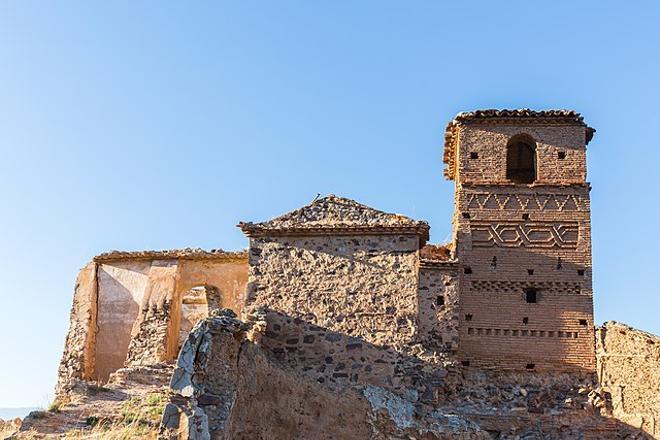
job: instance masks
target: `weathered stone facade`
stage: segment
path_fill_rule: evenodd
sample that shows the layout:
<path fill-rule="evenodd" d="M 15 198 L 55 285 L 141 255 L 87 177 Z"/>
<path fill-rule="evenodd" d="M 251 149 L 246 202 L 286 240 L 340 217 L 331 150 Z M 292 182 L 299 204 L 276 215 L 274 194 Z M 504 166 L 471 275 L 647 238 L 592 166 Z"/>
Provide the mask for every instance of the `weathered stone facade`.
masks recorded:
<path fill-rule="evenodd" d="M 429 224 L 332 195 L 318 198 L 304 207 L 265 222 L 238 224 L 250 240 L 247 252 L 186 250 L 106 253 L 98 256 L 80 272 L 76 285 L 69 333 L 60 368 L 57 392 L 63 401 L 82 382 L 108 379 L 117 386 L 123 377 L 156 375 L 159 387 L 177 359 L 161 429 L 162 438 L 335 438 L 418 439 L 645 438 L 656 435 L 660 408 L 658 338 L 610 323 L 594 333 L 589 185 L 586 181 L 586 145 L 594 133 L 576 112 L 516 110 L 461 113 L 447 126 L 445 150 L 446 176 L 455 181 L 454 237 L 449 245 L 429 245 Z M 601 387 L 594 381 L 597 364 Z"/>
<path fill-rule="evenodd" d="M 191 289 L 198 288 L 214 292 L 214 298 L 207 302 L 205 297 L 198 299 L 206 308 L 206 316 L 210 308 L 228 307 L 238 311 L 242 310 L 247 279 L 247 255 L 243 252 L 204 251 L 195 249 L 133 252 L 111 252 L 97 256 L 94 261 L 81 270 L 76 285 L 70 327 L 58 377 L 57 394 L 63 396 L 81 380 L 107 380 L 111 373 L 125 366 L 147 365 L 176 359 L 181 343 L 180 331 L 181 319 L 187 326 L 184 298 Z"/>
<path fill-rule="evenodd" d="M 607 322 L 596 330 L 596 346 L 597 368 L 600 383 L 609 400 L 608 409 L 614 417 L 634 427 L 643 429 L 646 433 L 660 439 L 660 337 L 634 329 L 626 325 L 614 322 Z"/>

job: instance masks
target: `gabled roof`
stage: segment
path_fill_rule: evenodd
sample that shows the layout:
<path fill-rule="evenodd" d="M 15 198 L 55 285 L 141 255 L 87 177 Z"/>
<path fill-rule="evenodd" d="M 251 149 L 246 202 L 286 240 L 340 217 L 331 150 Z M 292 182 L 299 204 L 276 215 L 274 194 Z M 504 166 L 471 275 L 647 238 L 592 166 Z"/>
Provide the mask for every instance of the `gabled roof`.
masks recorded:
<path fill-rule="evenodd" d="M 359 203 L 353 200 L 333 195 L 329 195 L 315 200 L 308 205 L 268 221 L 258 223 L 242 222 L 237 224 L 247 236 L 284 235 L 303 235 L 372 234 L 391 234 L 412 233 L 420 236 L 423 244 L 428 239 L 429 227 L 426 222 L 413 220 L 402 215 L 383 212 Z"/>
<path fill-rule="evenodd" d="M 458 140 L 458 132 L 460 125 L 476 123 L 497 124 L 547 124 L 580 125 L 586 127 L 585 144 L 589 144 L 596 130 L 586 124 L 582 115 L 576 111 L 563 109 L 537 111 L 529 109 L 518 109 L 508 110 L 488 109 L 458 113 L 448 124 L 446 128 L 443 161 L 447 166 L 444 171 L 445 177 L 451 180 L 455 175 L 455 158 Z"/>

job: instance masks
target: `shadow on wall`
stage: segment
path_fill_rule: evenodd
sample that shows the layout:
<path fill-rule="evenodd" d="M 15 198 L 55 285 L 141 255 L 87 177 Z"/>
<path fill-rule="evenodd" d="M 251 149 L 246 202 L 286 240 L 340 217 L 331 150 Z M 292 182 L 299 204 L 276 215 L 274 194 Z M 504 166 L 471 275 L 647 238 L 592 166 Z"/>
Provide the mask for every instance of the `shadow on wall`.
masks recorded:
<path fill-rule="evenodd" d="M 321 416 L 324 408 L 310 396 L 329 395 L 333 401 L 326 401 L 324 405 L 340 409 L 357 394 L 368 399 L 373 409 L 398 413 L 397 426 L 402 429 L 436 429 L 438 424 L 450 425 L 464 419 L 461 426 L 474 429 L 474 422 L 493 436 L 543 434 L 552 438 L 652 438 L 618 421 L 597 415 L 587 402 L 587 396 L 577 392 L 578 384 L 592 384 L 593 375 L 576 373 L 547 375 L 525 372 L 514 373 L 481 371 L 474 369 L 463 370 L 439 359 L 404 353 L 401 349 L 374 345 L 361 338 L 330 330 L 296 317 L 261 308 L 250 310 L 246 315 L 252 327 L 254 342 L 271 361 L 268 371 L 259 371 L 260 362 L 242 357 L 254 352 L 253 347 L 233 347 L 232 343 L 253 345 L 252 341 L 238 337 L 239 322 L 231 319 L 233 328 L 221 328 L 228 321 L 226 314 L 212 317 L 207 321 L 211 339 L 209 352 L 202 355 L 188 350 L 200 350 L 200 344 L 186 345 L 179 360 L 181 366 L 185 358 L 195 360 L 190 372 L 200 379 L 194 386 L 193 398 L 186 403 L 184 413 L 198 404 L 207 416 L 212 438 L 224 435 L 233 438 L 257 438 L 267 434 L 276 438 L 316 438 L 311 435 L 335 433 L 335 438 L 369 438 L 368 434 L 349 437 L 335 432 L 338 419 Z M 367 396 L 367 389 L 375 390 L 383 396 L 393 393 L 388 399 L 397 405 L 376 407 L 378 403 Z M 354 433 L 369 432 L 368 417 L 358 420 L 353 425 Z M 192 333 L 189 341 L 202 340 L 201 335 Z M 274 425 L 263 420 L 277 420 L 282 422 Z M 289 386 L 295 377 L 296 387 Z"/>
<path fill-rule="evenodd" d="M 102 381 L 106 381 L 111 373 L 124 366 L 130 345 L 133 326 L 140 312 L 140 305 L 148 281 L 151 261 L 132 261 L 98 265 L 98 302 L 97 309 L 95 378 Z"/>
<path fill-rule="evenodd" d="M 591 268 L 575 262 L 574 251 L 551 250 L 554 255 L 540 254 L 538 250 L 517 247 L 514 254 L 508 255 L 505 248 L 491 247 L 474 247 L 470 252 L 470 261 L 461 261 L 460 275 L 461 281 L 459 328 L 460 332 L 459 356 L 464 365 L 488 368 L 542 370 L 568 369 L 595 372 L 593 301 L 591 282 Z"/>

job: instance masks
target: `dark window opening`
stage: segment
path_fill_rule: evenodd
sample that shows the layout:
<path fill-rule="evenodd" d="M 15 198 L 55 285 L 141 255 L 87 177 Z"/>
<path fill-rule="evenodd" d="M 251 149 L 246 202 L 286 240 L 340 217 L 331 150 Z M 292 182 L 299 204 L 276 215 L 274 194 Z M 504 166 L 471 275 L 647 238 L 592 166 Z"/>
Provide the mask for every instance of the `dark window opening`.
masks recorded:
<path fill-rule="evenodd" d="M 536 144 L 530 136 L 524 135 L 517 135 L 511 138 L 507 146 L 507 179 L 516 183 L 533 183 L 536 179 Z"/>
<path fill-rule="evenodd" d="M 476 152 L 471 152 L 470 155 L 470 159 L 478 159 L 479 157 L 478 153 Z"/>
<path fill-rule="evenodd" d="M 525 298 L 527 303 L 537 303 L 537 290 L 533 288 L 530 288 L 525 290 Z"/>
<path fill-rule="evenodd" d="M 528 363 L 525 368 L 528 370 L 533 370 L 535 368 L 535 364 L 533 363 Z"/>
<path fill-rule="evenodd" d="M 558 154 L 558 159 L 562 160 L 566 158 L 566 152 L 562 151 L 559 151 Z"/>
<path fill-rule="evenodd" d="M 534 269 L 528 269 L 528 275 L 533 275 L 534 273 Z"/>
<path fill-rule="evenodd" d="M 557 262 L 557 266 L 555 267 L 559 270 L 563 269 L 562 268 L 562 262 L 561 257 L 558 257 Z"/>
<path fill-rule="evenodd" d="M 585 274 L 585 270 L 583 269 L 579 269 L 578 268 L 577 273 L 580 276 L 584 276 Z"/>
<path fill-rule="evenodd" d="M 462 366 L 469 367 L 470 365 L 470 361 L 466 360 L 462 361 L 461 362 Z"/>
<path fill-rule="evenodd" d="M 492 259 L 491 263 L 491 267 L 494 269 L 496 269 L 497 265 L 497 258 L 495 255 Z"/>
<path fill-rule="evenodd" d="M 528 220 L 529 218 L 529 214 L 527 213 L 523 213 L 522 215 L 522 219 L 524 220 Z"/>
<path fill-rule="evenodd" d="M 588 321 L 585 319 L 580 319 L 579 322 L 579 324 L 583 326 L 587 326 L 588 325 Z"/>
<path fill-rule="evenodd" d="M 436 305 L 439 306 L 444 306 L 445 302 L 445 300 L 444 296 L 440 295 L 439 294 L 436 298 Z"/>
<path fill-rule="evenodd" d="M 522 321 L 524 325 L 527 325 L 529 322 L 529 318 L 527 317 L 523 317 Z"/>
<path fill-rule="evenodd" d="M 462 217 L 466 219 L 470 219 L 471 218 L 470 213 L 466 212 L 464 212 L 463 214 L 462 212 Z"/>
<path fill-rule="evenodd" d="M 467 321 L 471 321 L 473 316 L 472 314 L 466 314 L 465 316 L 465 320 Z"/>
<path fill-rule="evenodd" d="M 465 267 L 464 270 L 464 274 L 472 274 L 472 269 L 469 267 Z"/>

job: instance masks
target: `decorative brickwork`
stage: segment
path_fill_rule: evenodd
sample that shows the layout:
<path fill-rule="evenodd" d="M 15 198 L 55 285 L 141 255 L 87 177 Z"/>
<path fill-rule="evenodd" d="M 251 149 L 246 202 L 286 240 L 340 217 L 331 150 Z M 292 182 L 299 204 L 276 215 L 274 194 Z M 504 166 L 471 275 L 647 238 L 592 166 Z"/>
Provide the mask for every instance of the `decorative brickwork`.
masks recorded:
<path fill-rule="evenodd" d="M 445 161 L 450 167 L 447 175 L 455 181 L 454 247 L 460 266 L 460 329 L 459 356 L 466 365 L 492 368 L 533 369 L 577 369 L 593 371 L 594 366 L 589 187 L 586 181 L 586 157 L 585 144 L 594 133 L 577 113 L 564 111 L 534 112 L 524 110 L 508 112 L 489 111 L 460 114 L 448 127 Z M 534 180 L 530 183 L 515 183 L 506 176 L 513 156 L 506 152 L 517 139 L 523 139 L 533 152 L 533 162 L 527 172 Z"/>

